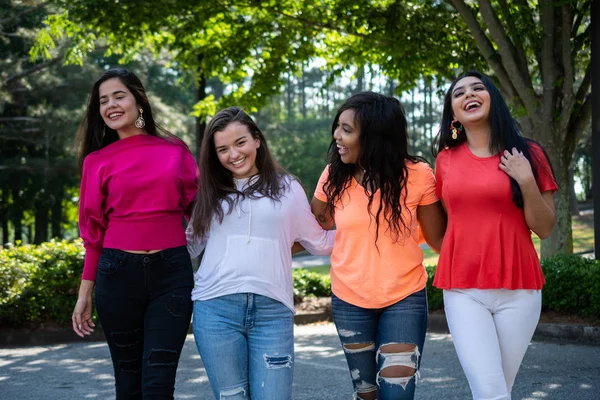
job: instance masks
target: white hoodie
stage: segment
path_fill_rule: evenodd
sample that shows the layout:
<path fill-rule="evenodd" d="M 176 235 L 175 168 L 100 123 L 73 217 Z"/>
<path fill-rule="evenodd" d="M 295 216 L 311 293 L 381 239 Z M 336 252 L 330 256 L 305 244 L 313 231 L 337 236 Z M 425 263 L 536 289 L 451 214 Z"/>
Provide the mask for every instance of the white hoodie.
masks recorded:
<path fill-rule="evenodd" d="M 298 242 L 309 252 L 316 255 L 330 255 L 333 248 L 336 232 L 323 230 L 311 212 L 304 190 L 296 180 L 286 177 L 290 185 L 279 202 L 266 197 L 258 199 L 246 198 L 237 202 L 233 211 L 225 215 L 222 224 L 214 217 L 206 238 L 193 238 L 192 223 L 189 224 L 186 233 L 190 255 L 196 257 L 205 250 L 200 266 L 195 275 L 195 287 L 192 292 L 192 300 L 206 300 L 234 293 L 252 293 L 266 296 L 279 301 L 294 311 L 293 294 L 291 248 L 294 242 Z M 235 180 L 238 190 L 242 191 L 252 178 Z M 229 205 L 223 200 L 223 208 L 226 213 Z"/>

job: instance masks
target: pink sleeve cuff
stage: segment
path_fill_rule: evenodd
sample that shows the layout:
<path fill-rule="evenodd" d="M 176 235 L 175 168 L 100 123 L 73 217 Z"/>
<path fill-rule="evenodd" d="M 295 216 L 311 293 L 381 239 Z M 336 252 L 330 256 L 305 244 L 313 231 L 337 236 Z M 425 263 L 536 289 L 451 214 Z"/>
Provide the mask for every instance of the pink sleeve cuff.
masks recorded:
<path fill-rule="evenodd" d="M 86 246 L 86 251 L 82 279 L 87 280 L 96 281 L 96 274 L 101 253 L 101 248 L 90 246 Z"/>

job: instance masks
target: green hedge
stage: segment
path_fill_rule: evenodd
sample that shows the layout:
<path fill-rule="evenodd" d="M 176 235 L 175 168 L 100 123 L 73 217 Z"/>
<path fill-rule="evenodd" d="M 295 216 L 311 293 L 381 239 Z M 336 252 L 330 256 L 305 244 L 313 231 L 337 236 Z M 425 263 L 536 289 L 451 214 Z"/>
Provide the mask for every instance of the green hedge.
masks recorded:
<path fill-rule="evenodd" d="M 48 242 L 38 246 L 32 245 L 10 245 L 0 251 L 0 326 L 21 326 L 31 322 L 53 321 L 59 323 L 69 323 L 76 300 L 83 266 L 84 254 L 84 249 L 80 241 L 73 242 L 63 241 Z"/>
<path fill-rule="evenodd" d="M 0 251 L 0 325 L 15 327 L 50 321 L 61 324 L 69 323 L 77 295 L 84 259 L 84 250 L 80 240 L 74 242 L 64 241 L 56 241 L 45 243 L 39 246 L 29 245 L 9 246 Z M 600 262 L 573 255 L 559 255 L 541 261 L 547 282 L 543 291 L 543 310 L 600 319 Z M 315 273 L 308 270 L 293 270 L 294 290 L 294 297 L 297 302 L 306 296 L 331 296 L 331 282 L 329 276 Z M 427 291 L 430 311 L 443 308 L 442 291 L 432 286 L 435 266 L 426 266 L 428 277 Z"/>
<path fill-rule="evenodd" d="M 292 271 L 293 280 L 294 296 L 295 303 L 296 302 L 300 301 L 303 297 L 310 296 L 322 297 L 331 296 L 331 281 L 329 275 L 323 275 L 304 269 L 296 269 Z"/>
<path fill-rule="evenodd" d="M 573 255 L 559 255 L 542 260 L 542 267 L 546 279 L 546 283 L 542 291 L 542 299 L 543 309 L 564 313 L 572 314 L 600 319 L 600 260 L 595 260 Z"/>

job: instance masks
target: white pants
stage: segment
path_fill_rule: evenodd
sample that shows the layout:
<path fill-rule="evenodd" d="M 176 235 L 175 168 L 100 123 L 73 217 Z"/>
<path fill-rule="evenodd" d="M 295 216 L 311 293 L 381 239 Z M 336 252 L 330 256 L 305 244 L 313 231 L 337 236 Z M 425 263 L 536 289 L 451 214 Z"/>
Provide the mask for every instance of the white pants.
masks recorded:
<path fill-rule="evenodd" d="M 449 328 L 459 360 L 468 380 L 474 400 L 509 400 L 516 375 L 539 320 L 541 309 L 541 290 L 505 290 L 454 289 L 444 291 L 444 307 Z"/>

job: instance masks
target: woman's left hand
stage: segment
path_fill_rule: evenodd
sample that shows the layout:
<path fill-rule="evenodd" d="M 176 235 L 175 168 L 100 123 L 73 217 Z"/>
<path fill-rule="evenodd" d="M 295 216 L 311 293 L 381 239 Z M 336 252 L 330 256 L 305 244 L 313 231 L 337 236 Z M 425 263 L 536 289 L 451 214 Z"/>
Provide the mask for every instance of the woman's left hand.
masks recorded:
<path fill-rule="evenodd" d="M 522 152 L 513 147 L 512 151 L 505 150 L 502 155 L 499 167 L 502 170 L 515 180 L 520 185 L 535 179 L 529 162 Z"/>

